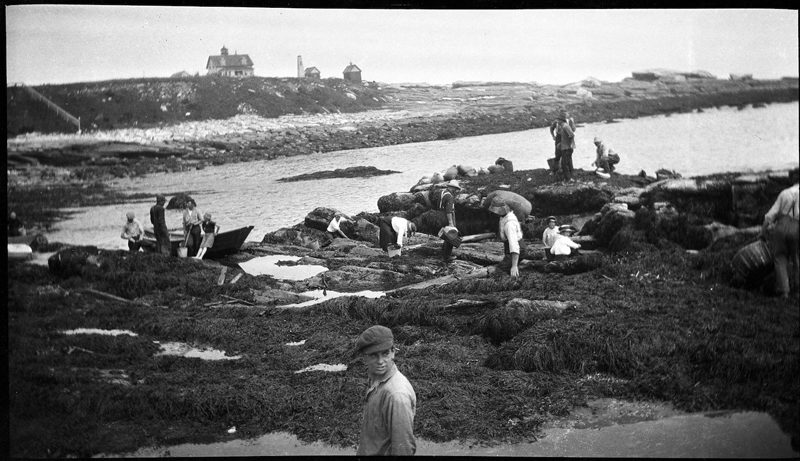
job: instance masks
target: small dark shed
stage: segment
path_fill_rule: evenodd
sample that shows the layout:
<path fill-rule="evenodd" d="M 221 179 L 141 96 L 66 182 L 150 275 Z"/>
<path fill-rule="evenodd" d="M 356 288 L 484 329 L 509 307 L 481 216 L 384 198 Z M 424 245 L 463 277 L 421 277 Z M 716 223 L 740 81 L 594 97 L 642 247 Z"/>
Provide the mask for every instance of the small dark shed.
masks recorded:
<path fill-rule="evenodd" d="M 305 78 L 318 79 L 320 79 L 321 75 L 319 70 L 315 67 L 309 67 L 304 70 L 304 74 Z"/>
<path fill-rule="evenodd" d="M 355 65 L 351 62 L 343 71 L 343 76 L 344 80 L 355 83 L 360 83 L 362 80 L 361 73 L 361 69 Z"/>

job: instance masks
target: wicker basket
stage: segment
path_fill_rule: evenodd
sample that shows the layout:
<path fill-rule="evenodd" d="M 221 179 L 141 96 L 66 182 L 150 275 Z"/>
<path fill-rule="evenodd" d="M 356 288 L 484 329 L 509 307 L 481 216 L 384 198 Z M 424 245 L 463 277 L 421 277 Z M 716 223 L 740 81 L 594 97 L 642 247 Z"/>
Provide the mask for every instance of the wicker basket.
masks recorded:
<path fill-rule="evenodd" d="M 763 277 L 773 268 L 773 256 L 770 246 L 764 241 L 760 239 L 741 248 L 735 255 L 731 262 L 731 266 L 735 277 L 741 281 L 746 281 Z"/>

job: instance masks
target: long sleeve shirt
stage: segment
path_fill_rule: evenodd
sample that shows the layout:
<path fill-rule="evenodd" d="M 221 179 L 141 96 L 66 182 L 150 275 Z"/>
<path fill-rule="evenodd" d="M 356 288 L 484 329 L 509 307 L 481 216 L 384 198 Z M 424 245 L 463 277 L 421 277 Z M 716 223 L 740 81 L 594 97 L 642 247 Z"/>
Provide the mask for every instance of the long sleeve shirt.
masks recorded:
<path fill-rule="evenodd" d="M 165 210 L 163 206 L 159 205 L 154 205 L 150 210 L 150 219 L 152 224 L 154 228 L 155 233 L 161 233 L 163 234 L 168 232 L 165 215 Z"/>
<path fill-rule="evenodd" d="M 570 127 L 569 123 L 561 122 L 558 128 L 560 135 L 560 139 L 559 148 L 562 150 L 571 149 L 575 148 L 574 134 L 574 130 Z"/>
<path fill-rule="evenodd" d="M 121 236 L 122 239 L 139 238 L 143 235 L 143 228 L 139 220 L 134 218 L 132 221 L 128 221 L 124 224 Z"/>
<path fill-rule="evenodd" d="M 391 217 L 391 224 L 393 229 L 397 234 L 397 245 L 401 247 L 403 246 L 403 241 L 407 233 L 409 220 L 399 217 Z"/>
<path fill-rule="evenodd" d="M 551 254 L 556 255 L 568 255 L 571 253 L 571 249 L 576 248 L 574 249 L 580 248 L 581 245 L 572 241 L 568 236 L 558 235 L 553 245 L 550 250 Z"/>
<path fill-rule="evenodd" d="M 544 230 L 542 238 L 544 245 L 548 248 L 552 247 L 556 240 L 559 235 L 559 231 L 558 227 L 550 228 L 549 227 Z"/>
<path fill-rule="evenodd" d="M 359 446 L 357 452 L 358 456 L 385 455 L 413 455 L 416 451 L 416 441 L 413 432 L 413 424 L 416 408 L 416 396 L 412 386 L 405 376 L 398 370 L 395 364 L 380 380 L 371 383 L 366 395 Z"/>
<path fill-rule="evenodd" d="M 183 217 L 183 222 L 184 228 L 188 231 L 191 227 L 195 225 L 199 225 L 202 221 L 202 217 L 199 211 L 196 208 L 191 210 L 188 209 L 184 210 Z"/>
<path fill-rule="evenodd" d="M 502 241 L 507 241 L 509 246 L 509 253 L 513 253 L 520 254 L 519 242 L 523 237 L 522 231 L 518 220 L 516 216 L 513 212 L 510 212 L 500 219 L 498 235 Z"/>
<path fill-rule="evenodd" d="M 799 201 L 798 197 L 800 189 L 800 184 L 796 184 L 781 191 L 776 200 L 770 209 L 765 215 L 765 223 L 772 223 L 782 216 L 787 216 L 796 219 L 800 219 Z"/>

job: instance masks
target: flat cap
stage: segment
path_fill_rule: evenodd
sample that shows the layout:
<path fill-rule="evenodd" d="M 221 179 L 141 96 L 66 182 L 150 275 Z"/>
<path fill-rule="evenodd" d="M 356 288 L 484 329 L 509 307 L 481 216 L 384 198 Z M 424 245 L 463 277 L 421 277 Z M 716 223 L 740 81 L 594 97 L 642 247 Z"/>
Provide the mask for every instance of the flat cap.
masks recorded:
<path fill-rule="evenodd" d="M 371 354 L 375 352 L 387 350 L 393 347 L 393 336 L 392 332 L 389 328 L 379 325 L 373 325 L 360 334 L 356 342 L 356 351 L 366 354 Z"/>

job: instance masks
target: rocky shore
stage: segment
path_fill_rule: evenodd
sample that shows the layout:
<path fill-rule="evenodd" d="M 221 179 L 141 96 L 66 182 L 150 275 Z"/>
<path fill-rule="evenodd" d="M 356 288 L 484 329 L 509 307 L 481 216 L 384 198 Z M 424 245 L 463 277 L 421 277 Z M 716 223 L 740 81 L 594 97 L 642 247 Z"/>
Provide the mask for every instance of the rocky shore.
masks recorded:
<path fill-rule="evenodd" d="M 444 265 L 440 256 L 441 240 L 432 235 L 443 216 L 419 209 L 405 196 L 425 183 L 381 198 L 381 214 L 362 213 L 341 227 L 350 239 L 330 239 L 323 231 L 335 209 L 312 209 L 302 223 L 264 235 L 263 242 L 246 244 L 239 253 L 214 262 L 82 247 L 64 248 L 49 258 L 47 266 L 9 262 L 8 282 L 11 456 L 56 457 L 128 452 L 143 446 L 227 440 L 280 431 L 349 448 L 356 444 L 365 364 L 351 351 L 353 337 L 375 322 L 392 327 L 400 346 L 397 362 L 415 386 L 419 404 L 414 433 L 431 441 L 465 440 L 493 444 L 536 439 L 543 424 L 596 397 L 669 402 L 682 411 L 747 410 L 768 412 L 799 446 L 800 422 L 797 418 L 800 315 L 796 295 L 788 301 L 771 298 L 769 280 L 734 281 L 734 258 L 741 246 L 758 238 L 751 228 L 789 180 L 788 172 L 667 180 L 618 174 L 605 181 L 590 172 L 577 171 L 578 183 L 562 184 L 541 169 L 459 177 L 464 188 L 457 196 L 456 217 L 478 238 L 455 249 L 456 262 Z M 579 228 L 580 255 L 551 263 L 544 259 L 540 238 L 545 223 L 537 217 L 523 223 L 527 249 L 518 279 L 496 268 L 503 258 L 503 245 L 492 237 L 497 221 L 484 207 L 485 196 L 499 190 L 519 194 L 536 205 L 534 216 L 552 215 Z M 422 231 L 410 239 L 401 257 L 389 258 L 376 246 L 378 216 L 401 215 L 418 220 Z M 239 264 L 281 254 L 283 267 L 325 268 L 323 273 L 297 281 L 246 273 Z M 214 360 L 170 355 L 164 347 L 169 346 L 217 352 Z M 118 332 L 115 336 L 79 333 L 80 329 Z"/>
<path fill-rule="evenodd" d="M 569 110 L 577 123 L 612 122 L 618 119 L 694 111 L 723 106 L 744 107 L 799 100 L 797 79 L 735 81 L 711 79 L 698 79 L 676 82 L 625 80 L 618 82 L 602 82 L 592 79 L 563 86 L 516 83 L 472 83 L 447 86 L 413 85 L 402 86 L 374 83 L 351 87 L 337 82 L 317 83 L 306 89 L 296 84 L 257 79 L 211 97 L 205 80 L 198 79 L 194 87 L 159 81 L 126 85 L 121 82 L 78 89 L 60 88 L 38 88 L 57 100 L 93 114 L 112 104 L 110 93 L 130 99 L 141 98 L 150 105 L 131 104 L 116 125 L 88 130 L 81 134 L 52 134 L 26 133 L 7 139 L 8 165 L 23 168 L 19 173 L 28 181 L 45 174 L 86 180 L 203 168 L 212 165 L 307 154 L 516 131 L 548 126 L 561 109 Z M 204 107 L 224 98 L 243 101 L 226 112 L 205 112 L 218 118 L 198 118 L 197 111 L 187 121 L 180 111 L 189 109 L 172 103 L 182 94 L 181 100 L 196 100 L 193 107 Z M 313 112 L 305 112 L 310 103 L 304 99 L 286 103 L 289 94 L 305 97 L 323 88 L 330 93 Z M 28 109 L 23 97 L 9 100 L 9 124 L 16 113 Z M 247 107 L 280 107 L 282 112 L 250 110 Z M 95 92 L 100 100 L 92 105 L 85 101 Z M 274 101 L 274 92 L 285 95 L 279 104 Z M 150 120 L 154 112 L 169 118 Z M 359 104 L 353 107 L 345 103 L 341 100 Z M 272 99 L 262 100 L 268 94 Z"/>

